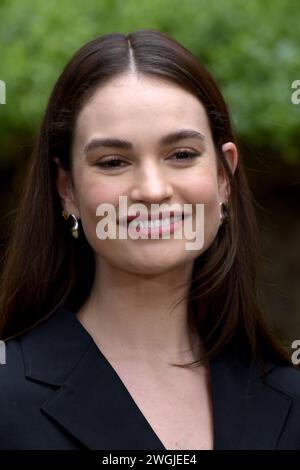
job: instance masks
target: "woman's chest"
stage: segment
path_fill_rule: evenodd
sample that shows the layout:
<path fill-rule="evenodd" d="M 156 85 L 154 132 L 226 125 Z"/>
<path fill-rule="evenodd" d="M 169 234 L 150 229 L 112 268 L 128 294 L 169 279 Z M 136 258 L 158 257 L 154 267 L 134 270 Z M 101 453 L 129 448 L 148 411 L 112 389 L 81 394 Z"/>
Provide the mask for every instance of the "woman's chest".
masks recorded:
<path fill-rule="evenodd" d="M 207 374 L 203 374 L 203 370 L 193 370 L 177 369 L 164 374 L 160 373 L 154 373 L 138 368 L 114 367 L 120 378 L 142 414 L 162 443 L 167 450 L 182 450 L 213 449 L 213 430 L 212 407 L 210 389 Z"/>

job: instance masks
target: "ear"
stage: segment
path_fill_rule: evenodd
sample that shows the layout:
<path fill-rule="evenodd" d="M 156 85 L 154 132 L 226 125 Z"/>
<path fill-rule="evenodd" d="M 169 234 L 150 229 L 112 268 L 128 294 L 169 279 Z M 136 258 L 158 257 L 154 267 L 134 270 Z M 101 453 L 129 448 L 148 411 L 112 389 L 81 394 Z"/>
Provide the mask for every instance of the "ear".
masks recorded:
<path fill-rule="evenodd" d="M 232 142 L 227 142 L 222 145 L 222 151 L 225 158 L 233 175 L 235 171 L 238 163 L 238 153 L 236 145 Z M 230 195 L 230 189 L 227 175 L 225 169 L 221 166 L 218 173 L 218 182 L 220 197 L 220 201 L 227 201 Z"/>
<path fill-rule="evenodd" d="M 57 166 L 56 169 L 56 185 L 61 201 L 62 206 L 64 210 L 75 215 L 78 220 L 80 215 L 75 196 L 71 177 L 70 172 L 63 169 L 57 157 L 54 157 L 54 160 Z"/>

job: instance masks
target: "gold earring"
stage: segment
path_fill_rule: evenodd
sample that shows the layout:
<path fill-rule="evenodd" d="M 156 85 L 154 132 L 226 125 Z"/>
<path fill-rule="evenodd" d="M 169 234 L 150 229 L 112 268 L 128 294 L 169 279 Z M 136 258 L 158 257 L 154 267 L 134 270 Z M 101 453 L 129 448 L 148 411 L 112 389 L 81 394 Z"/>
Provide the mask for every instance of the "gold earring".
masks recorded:
<path fill-rule="evenodd" d="M 226 220 L 227 222 L 228 217 L 228 213 L 226 204 L 224 202 L 220 202 L 219 204 L 220 210 L 220 225 L 222 225 Z"/>
<path fill-rule="evenodd" d="M 77 219 L 75 215 L 73 214 L 69 214 L 67 211 L 63 210 L 62 213 L 63 218 L 70 223 L 70 231 L 72 236 L 76 239 L 79 237 L 79 224 Z"/>

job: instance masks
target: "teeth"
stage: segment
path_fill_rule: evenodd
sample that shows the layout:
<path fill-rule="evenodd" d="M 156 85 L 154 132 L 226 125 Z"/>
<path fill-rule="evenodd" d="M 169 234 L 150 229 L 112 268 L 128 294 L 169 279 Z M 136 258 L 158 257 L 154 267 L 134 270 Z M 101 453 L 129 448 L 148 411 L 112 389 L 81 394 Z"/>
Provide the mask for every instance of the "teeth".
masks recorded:
<path fill-rule="evenodd" d="M 167 226 L 174 222 L 180 221 L 182 220 L 182 216 L 180 214 L 179 216 L 171 217 L 172 218 L 167 217 L 161 220 L 157 219 L 153 221 L 144 221 L 134 220 L 130 222 L 132 228 L 134 228 L 138 226 L 142 229 L 151 228 L 156 228 L 164 226 Z"/>

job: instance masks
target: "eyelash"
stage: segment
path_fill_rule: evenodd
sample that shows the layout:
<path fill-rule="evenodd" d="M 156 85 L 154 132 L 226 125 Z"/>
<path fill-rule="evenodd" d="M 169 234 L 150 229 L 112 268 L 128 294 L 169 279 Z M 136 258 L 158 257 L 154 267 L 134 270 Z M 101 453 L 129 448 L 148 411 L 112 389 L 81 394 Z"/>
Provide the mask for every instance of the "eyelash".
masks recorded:
<path fill-rule="evenodd" d="M 122 160 L 118 158 L 112 158 L 111 160 L 107 160 L 103 162 L 100 161 L 95 165 L 100 167 L 103 169 L 118 169 L 123 167 L 119 165 L 109 165 L 113 162 L 120 162 L 127 163 Z M 183 161 L 183 162 L 194 159 L 196 157 L 200 155 L 198 153 L 187 150 L 179 150 L 172 155 L 174 156 L 178 156 L 179 154 L 183 154 L 187 155 L 187 158 L 181 159 L 176 160 L 178 161 Z"/>

